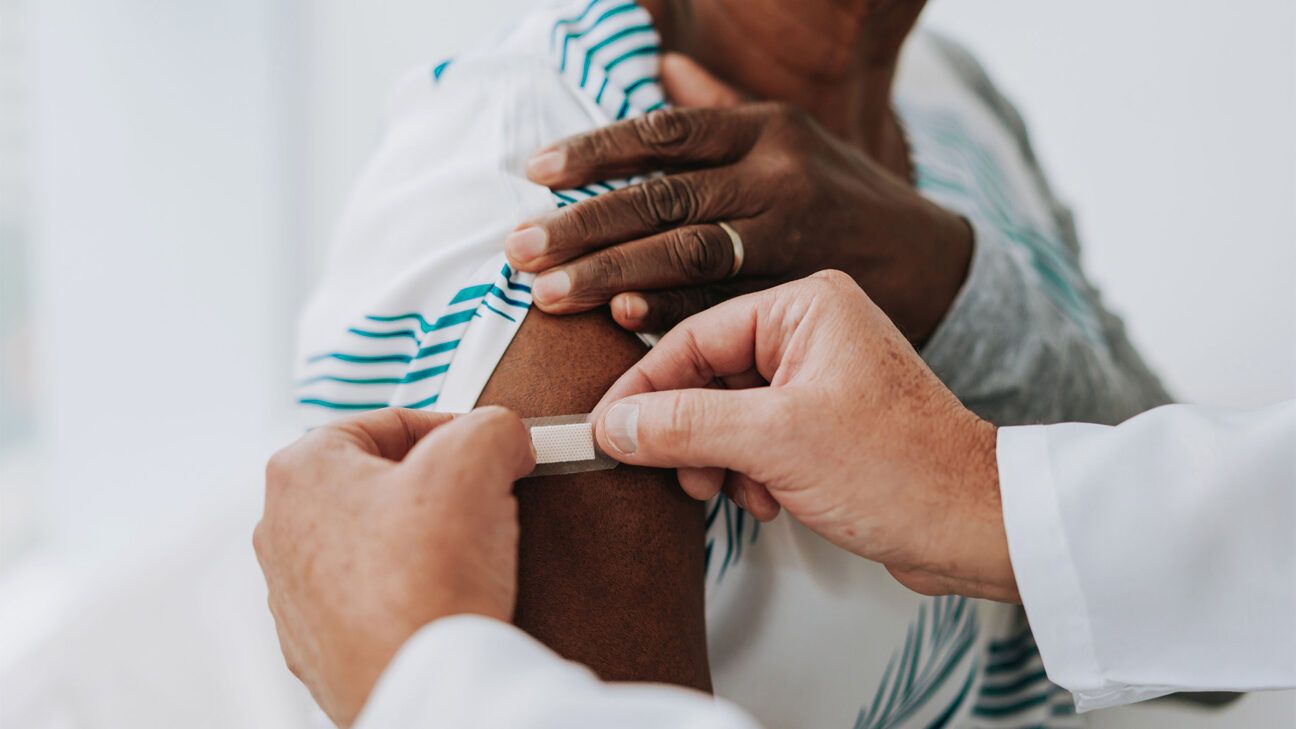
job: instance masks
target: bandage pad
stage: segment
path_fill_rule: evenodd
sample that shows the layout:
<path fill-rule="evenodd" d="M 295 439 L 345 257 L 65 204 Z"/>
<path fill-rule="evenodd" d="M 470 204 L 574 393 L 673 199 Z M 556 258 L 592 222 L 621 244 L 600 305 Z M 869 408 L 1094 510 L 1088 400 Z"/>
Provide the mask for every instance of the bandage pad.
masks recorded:
<path fill-rule="evenodd" d="M 536 455 L 536 468 L 527 477 L 570 474 L 612 469 L 619 463 L 600 450 L 594 438 L 589 414 L 523 419 L 523 422 L 529 433 Z"/>

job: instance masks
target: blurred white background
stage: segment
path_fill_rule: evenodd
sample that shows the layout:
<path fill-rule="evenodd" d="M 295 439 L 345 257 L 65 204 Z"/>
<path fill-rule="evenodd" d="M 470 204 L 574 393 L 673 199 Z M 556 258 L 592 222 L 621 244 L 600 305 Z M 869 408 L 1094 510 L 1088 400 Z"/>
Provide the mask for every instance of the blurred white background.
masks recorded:
<path fill-rule="evenodd" d="M 261 462 L 294 432 L 288 416 L 293 323 L 348 187 L 380 134 L 385 93 L 401 70 L 466 48 L 528 0 L 452 3 L 433 0 L 229 0 L 213 3 L 130 0 L 0 0 L 0 724 L 6 727 L 303 727 L 307 701 L 279 661 L 249 540 L 259 506 Z M 924 21 L 968 43 L 1025 114 L 1044 164 L 1078 214 L 1089 270 L 1181 400 L 1243 407 L 1296 396 L 1296 4 L 1286 0 L 1041 3 L 1024 0 L 935 0 Z M 1296 693 L 1251 696 L 1222 712 L 1203 713 L 1159 705 L 1098 713 L 1094 727 L 1286 727 L 1296 725 Z"/>

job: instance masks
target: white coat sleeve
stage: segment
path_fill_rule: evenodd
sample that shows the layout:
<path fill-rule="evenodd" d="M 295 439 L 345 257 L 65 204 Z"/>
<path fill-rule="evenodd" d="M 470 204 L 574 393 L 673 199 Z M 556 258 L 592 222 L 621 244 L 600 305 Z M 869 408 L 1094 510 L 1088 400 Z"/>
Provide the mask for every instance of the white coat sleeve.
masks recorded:
<path fill-rule="evenodd" d="M 1154 409 L 1115 427 L 1075 424 L 1002 428 L 998 440 L 1000 485 L 1010 554 L 1021 596 L 1050 680 L 1074 693 L 1078 710 L 1087 711 L 1182 691 L 1278 689 L 1296 687 L 1296 400 L 1250 413 L 1177 405 Z"/>
<path fill-rule="evenodd" d="M 515 627 L 483 617 L 465 615 L 441 619 L 426 626 L 407 641 L 378 682 L 354 728 L 359 729 L 407 729 L 439 727 L 530 729 L 546 727 L 569 729 L 618 727 L 628 729 L 664 728 L 701 729 L 758 729 L 757 724 L 733 705 L 691 690 L 655 684 L 604 683 L 586 668 L 563 659 Z"/>

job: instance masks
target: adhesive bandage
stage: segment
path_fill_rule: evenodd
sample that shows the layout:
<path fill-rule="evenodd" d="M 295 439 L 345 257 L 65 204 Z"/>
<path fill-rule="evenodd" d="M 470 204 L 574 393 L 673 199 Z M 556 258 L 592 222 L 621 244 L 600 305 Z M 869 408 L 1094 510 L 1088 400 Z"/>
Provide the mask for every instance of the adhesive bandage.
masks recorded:
<path fill-rule="evenodd" d="M 612 469 L 619 463 L 601 451 L 594 438 L 589 414 L 523 419 L 536 453 L 536 469 L 526 477 L 569 474 Z"/>

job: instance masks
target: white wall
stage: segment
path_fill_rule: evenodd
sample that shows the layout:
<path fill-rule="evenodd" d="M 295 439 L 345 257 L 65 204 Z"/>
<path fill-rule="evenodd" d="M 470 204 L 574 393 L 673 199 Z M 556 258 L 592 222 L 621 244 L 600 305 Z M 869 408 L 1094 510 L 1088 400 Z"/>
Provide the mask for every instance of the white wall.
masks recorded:
<path fill-rule="evenodd" d="M 262 465 L 272 445 L 285 440 L 295 302 L 286 286 L 295 237 L 294 136 L 291 6 L 264 0 L 171 3 L 146 0 L 36 0 L 25 4 L 33 137 L 26 217 L 32 222 L 29 265 L 37 432 L 31 447 L 32 472 L 0 469 L 0 482 L 19 478 L 40 506 L 26 525 L 36 537 L 0 573 L 0 725 L 16 727 L 286 727 L 302 713 L 302 691 L 282 665 L 249 539 L 260 501 Z"/>
<path fill-rule="evenodd" d="M 69 552 L 111 554 L 160 520 L 225 486 L 245 458 L 258 452 L 286 410 L 292 314 L 279 282 L 288 263 L 284 243 L 290 236 L 291 187 L 285 184 L 285 133 L 280 125 L 278 5 L 257 0 L 216 3 L 99 2 L 54 0 L 32 4 L 35 52 L 33 289 L 40 431 L 51 461 L 45 504 L 48 537 Z"/>

